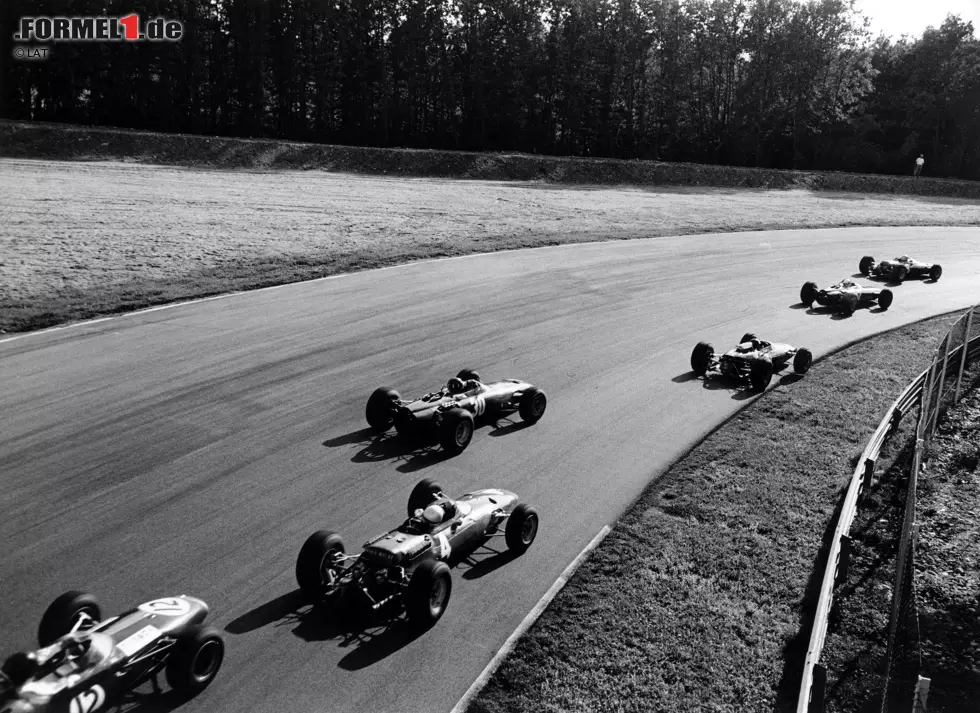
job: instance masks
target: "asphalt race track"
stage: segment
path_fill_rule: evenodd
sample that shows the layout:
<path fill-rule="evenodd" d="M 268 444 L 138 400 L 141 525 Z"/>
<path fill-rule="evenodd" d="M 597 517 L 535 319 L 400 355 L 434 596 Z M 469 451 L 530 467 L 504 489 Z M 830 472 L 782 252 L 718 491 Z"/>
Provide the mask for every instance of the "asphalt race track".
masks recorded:
<path fill-rule="evenodd" d="M 873 333 L 980 301 L 980 228 L 862 228 L 677 237 L 545 248 L 415 264 L 177 306 L 0 341 L 0 510 L 1 654 L 35 646 L 36 625 L 49 601 L 66 589 L 81 588 L 100 596 L 107 616 L 153 597 L 188 593 L 212 604 L 211 621 L 226 631 L 227 656 L 215 683 L 181 712 L 448 712 L 524 616 L 603 525 L 611 523 L 657 473 L 747 400 L 744 392 L 691 378 L 690 349 L 703 338 L 725 351 L 745 332 L 810 348 L 816 356 Z M 326 527 L 342 532 L 351 550 L 404 519 L 408 493 L 422 477 L 436 477 L 452 495 L 483 487 L 511 488 L 540 512 L 541 528 L 533 548 L 516 561 L 489 551 L 455 569 L 449 610 L 437 627 L 415 639 L 398 623 L 353 631 L 346 619 L 311 611 L 298 596 L 293 568 L 299 547 L 312 531 Z M 533 428 L 507 422 L 480 428 L 462 456 L 443 460 L 437 452 L 404 452 L 394 439 L 374 443 L 364 421 L 365 399 L 380 384 L 413 397 L 434 389 L 464 366 L 478 370 L 484 380 L 519 376 L 547 390 L 549 410 Z M 911 280 L 897 287 L 890 311 L 860 309 L 851 319 L 801 308 L 797 295 L 804 280 L 825 284 L 855 273 L 862 254 L 885 258 L 905 252 L 944 264 L 939 283 Z M 150 693 L 134 710 L 170 710 L 177 702 Z"/>

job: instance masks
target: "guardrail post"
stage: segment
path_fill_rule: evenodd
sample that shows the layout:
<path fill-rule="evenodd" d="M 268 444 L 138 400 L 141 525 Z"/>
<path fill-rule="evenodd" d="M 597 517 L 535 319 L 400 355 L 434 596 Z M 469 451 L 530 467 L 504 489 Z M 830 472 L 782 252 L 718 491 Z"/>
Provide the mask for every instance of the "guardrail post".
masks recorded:
<path fill-rule="evenodd" d="M 926 713 L 927 709 L 927 698 L 931 679 L 918 676 L 914 697 L 913 708 L 914 713 Z"/>
<path fill-rule="evenodd" d="M 933 361 L 928 371 L 919 400 L 920 411 L 916 431 L 916 436 L 917 440 L 925 439 L 931 417 L 931 396 L 934 379 L 935 361 Z"/>
<path fill-rule="evenodd" d="M 972 325 L 972 319 L 975 307 L 971 307 L 967 314 L 964 340 L 958 372 L 956 386 L 954 396 L 954 405 L 959 403 L 961 389 L 962 379 L 965 367 Z"/>
<path fill-rule="evenodd" d="M 944 351 L 942 361 L 942 366 L 939 372 L 939 380 L 937 392 L 936 408 L 934 414 L 930 427 L 930 438 L 934 437 L 938 424 L 938 417 L 942 406 L 944 381 L 948 360 L 950 334 L 947 333 L 944 343 Z M 937 349 L 936 361 L 939 363 L 939 350 Z"/>
<path fill-rule="evenodd" d="M 807 709 L 807 713 L 824 713 L 824 704 L 826 684 L 826 669 L 823 665 L 815 664 L 812 671 L 812 679 L 809 704 Z"/>
<path fill-rule="evenodd" d="M 845 582 L 847 578 L 851 551 L 851 538 L 847 535 L 842 535 L 840 539 L 840 549 L 835 580 L 835 587 Z"/>
<path fill-rule="evenodd" d="M 864 498 L 867 499 L 870 495 L 870 490 L 873 484 L 875 464 L 876 464 L 875 460 L 869 458 L 865 460 L 865 468 L 863 476 L 863 483 L 862 487 L 864 492 Z"/>

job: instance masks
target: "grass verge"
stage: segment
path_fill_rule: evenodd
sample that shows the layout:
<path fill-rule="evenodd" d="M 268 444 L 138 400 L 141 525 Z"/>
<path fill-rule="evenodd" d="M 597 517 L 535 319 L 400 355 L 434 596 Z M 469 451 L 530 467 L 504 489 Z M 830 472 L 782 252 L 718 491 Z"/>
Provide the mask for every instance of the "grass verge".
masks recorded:
<path fill-rule="evenodd" d="M 876 225 L 980 225 L 980 203 L 964 199 L 909 196 L 839 194 L 825 191 L 665 187 L 556 186 L 538 182 L 503 182 L 381 177 L 309 171 L 223 171 L 124 164 L 0 159 L 0 318 L 0 331 L 23 331 L 180 300 L 285 283 L 430 258 L 566 243 L 754 230 Z"/>
<path fill-rule="evenodd" d="M 470 707 L 473 713 L 535 711 L 669 711 L 794 710 L 809 633 L 808 626 L 844 489 L 868 438 L 892 401 L 921 370 L 955 316 L 941 316 L 875 337 L 818 361 L 804 379 L 784 378 L 779 386 L 744 409 L 653 482 L 515 648 Z M 900 455 L 900 440 L 891 440 L 882 455 L 883 463 Z"/>

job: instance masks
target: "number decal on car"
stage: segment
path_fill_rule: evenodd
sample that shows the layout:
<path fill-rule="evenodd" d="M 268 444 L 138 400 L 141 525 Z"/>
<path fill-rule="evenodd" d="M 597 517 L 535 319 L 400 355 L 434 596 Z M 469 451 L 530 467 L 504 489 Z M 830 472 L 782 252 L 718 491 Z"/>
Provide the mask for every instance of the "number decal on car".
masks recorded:
<path fill-rule="evenodd" d="M 475 406 L 475 414 L 478 416 L 483 415 L 484 411 L 485 413 L 486 405 L 485 398 L 481 395 L 479 395 L 474 398 Z"/>
<path fill-rule="evenodd" d="M 104 689 L 98 684 L 76 696 L 70 703 L 69 713 L 92 713 L 97 710 L 105 703 L 106 697 Z"/>
<path fill-rule="evenodd" d="M 451 550 L 451 546 L 449 542 L 448 537 L 445 532 L 442 532 L 437 535 L 439 550 L 437 553 L 437 557 L 441 559 L 445 559 L 449 557 Z"/>
<path fill-rule="evenodd" d="M 139 610 L 151 614 L 156 614 L 166 616 L 182 616 L 190 611 L 190 604 L 186 600 L 178 598 L 165 598 L 152 601 L 139 605 Z"/>

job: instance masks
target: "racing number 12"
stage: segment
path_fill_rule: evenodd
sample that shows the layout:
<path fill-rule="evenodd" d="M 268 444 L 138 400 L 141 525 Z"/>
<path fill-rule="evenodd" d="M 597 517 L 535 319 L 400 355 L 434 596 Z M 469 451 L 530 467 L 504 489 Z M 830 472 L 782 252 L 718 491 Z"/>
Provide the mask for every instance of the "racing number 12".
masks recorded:
<path fill-rule="evenodd" d="M 100 685 L 96 685 L 78 695 L 71 701 L 69 708 L 69 713 L 92 713 L 101 707 L 105 702 L 106 697 L 104 689 Z"/>

